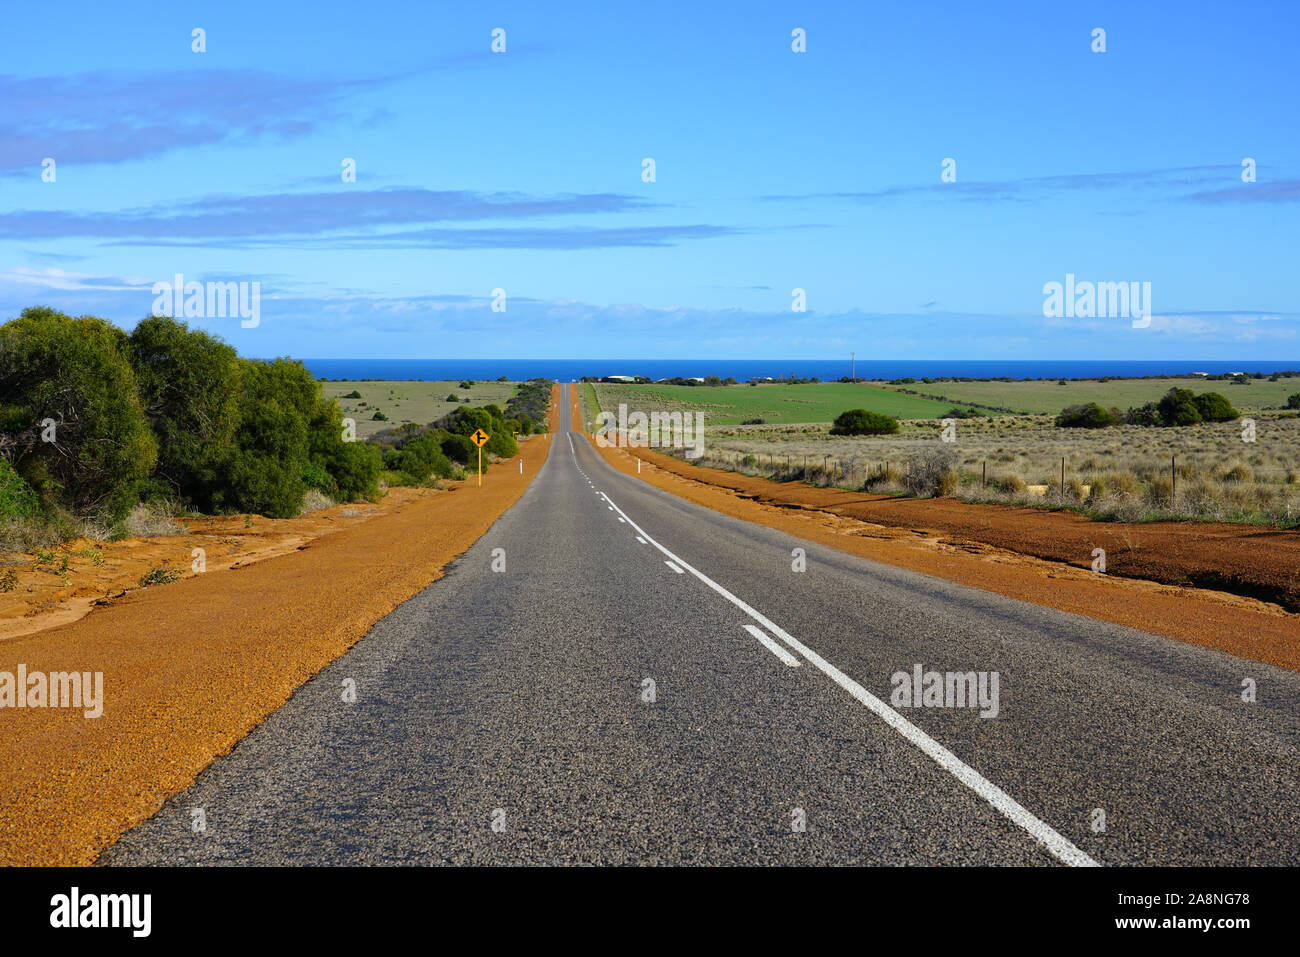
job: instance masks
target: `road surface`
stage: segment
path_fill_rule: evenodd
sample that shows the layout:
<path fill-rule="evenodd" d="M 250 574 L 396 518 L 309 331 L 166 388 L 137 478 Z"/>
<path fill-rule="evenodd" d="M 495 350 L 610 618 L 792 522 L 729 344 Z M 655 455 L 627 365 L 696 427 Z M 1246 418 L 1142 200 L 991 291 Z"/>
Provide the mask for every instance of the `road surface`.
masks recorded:
<path fill-rule="evenodd" d="M 438 581 L 399 607 L 195 782 L 100 856 L 103 864 L 354 864 L 527 863 L 1163 865 L 1300 863 L 1300 675 L 1190 645 L 1008 599 L 836 552 L 691 505 L 609 468 L 581 435 L 569 435 L 568 403 L 547 464 L 521 500 Z M 998 674 L 996 718 L 970 707 L 905 707 L 890 676 L 925 671 Z M 1242 701 L 1243 679 L 1254 681 L 1256 701 Z"/>

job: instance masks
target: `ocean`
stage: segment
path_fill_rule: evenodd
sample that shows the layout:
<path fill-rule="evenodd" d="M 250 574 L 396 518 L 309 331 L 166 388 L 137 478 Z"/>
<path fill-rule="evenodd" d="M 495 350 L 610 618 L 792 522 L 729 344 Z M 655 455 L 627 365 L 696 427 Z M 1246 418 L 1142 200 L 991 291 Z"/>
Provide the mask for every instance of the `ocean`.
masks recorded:
<path fill-rule="evenodd" d="M 849 360 L 647 359 L 309 359 L 301 360 L 316 377 L 334 379 L 441 380 L 490 380 L 504 377 L 513 381 L 539 377 L 569 382 L 586 376 L 637 375 L 653 378 L 718 376 L 743 381 L 757 377 L 785 377 L 835 379 L 850 375 Z M 1271 372 L 1300 369 L 1300 361 L 1254 360 L 1208 361 L 1164 360 L 863 360 L 856 361 L 856 376 L 868 379 L 944 377 L 1043 379 L 1157 376 L 1196 373 Z"/>

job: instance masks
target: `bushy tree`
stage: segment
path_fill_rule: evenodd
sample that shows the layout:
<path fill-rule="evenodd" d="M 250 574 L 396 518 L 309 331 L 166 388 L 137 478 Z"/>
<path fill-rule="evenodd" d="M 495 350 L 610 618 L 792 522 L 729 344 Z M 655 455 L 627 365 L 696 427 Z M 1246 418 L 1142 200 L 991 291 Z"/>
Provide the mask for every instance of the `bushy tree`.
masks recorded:
<path fill-rule="evenodd" d="M 301 365 L 285 360 L 270 362 L 241 360 L 241 386 L 237 445 L 226 479 L 216 496 L 218 507 L 258 513 L 271 517 L 292 517 L 298 514 L 306 487 L 304 472 L 309 462 L 308 423 L 314 406 L 312 389 L 306 388 L 293 366 Z"/>
<path fill-rule="evenodd" d="M 1196 396 L 1194 401 L 1202 420 L 1209 422 L 1221 422 L 1234 420 L 1239 417 L 1238 411 L 1234 408 L 1226 397 L 1218 393 L 1212 392 L 1207 392 Z"/>
<path fill-rule="evenodd" d="M 1055 423 L 1057 427 L 1070 428 L 1103 428 L 1117 424 L 1119 420 L 1114 414 L 1096 403 L 1087 403 L 1066 407 L 1057 417 Z"/>
<path fill-rule="evenodd" d="M 450 478 L 454 470 L 453 464 L 443 452 L 442 441 L 448 434 L 440 430 L 430 430 L 387 451 L 384 455 L 384 467 L 401 474 L 406 484 L 423 485 L 433 478 Z"/>
<path fill-rule="evenodd" d="M 47 508 L 62 507 L 78 513 L 98 512 L 119 519 L 134 503 L 137 483 L 151 472 L 157 459 L 157 447 L 139 400 L 125 333 L 104 320 L 89 316 L 74 318 L 47 307 L 32 307 L 0 328 L 0 452 L 39 496 Z"/>
<path fill-rule="evenodd" d="M 1157 402 L 1157 410 L 1162 426 L 1183 426 L 1198 423 L 1202 418 L 1196 402 L 1196 395 L 1191 390 L 1172 388 Z"/>
<path fill-rule="evenodd" d="M 120 519 L 136 501 L 176 497 L 206 511 L 242 510 L 280 517 L 297 515 L 305 488 L 314 487 L 342 499 L 375 498 L 382 461 L 380 449 L 367 443 L 343 441 L 342 416 L 335 401 L 323 399 L 321 385 L 300 362 L 283 359 L 267 362 L 243 360 L 222 340 L 168 317 L 146 317 L 130 335 L 94 316 L 75 319 L 45 307 L 35 307 L 0 328 L 0 461 L 12 463 L 14 474 L 6 477 L 5 501 L 19 494 L 8 486 L 34 489 L 44 507 Z"/>
<path fill-rule="evenodd" d="M 351 501 L 362 499 L 374 500 L 379 497 L 378 478 L 383 465 L 380 449 L 368 442 L 344 441 L 342 414 L 336 402 L 324 399 L 317 386 L 308 427 L 308 455 L 310 463 L 329 477 L 325 485 L 314 485 L 338 500 Z"/>
<path fill-rule="evenodd" d="M 441 449 L 448 458 L 464 466 L 475 460 L 475 446 L 466 435 L 452 433 L 445 436 L 441 443 Z"/>
<path fill-rule="evenodd" d="M 484 454 L 490 453 L 500 458 L 509 458 L 518 454 L 519 448 L 517 441 L 511 434 L 503 420 L 494 420 L 495 431 L 489 429 L 490 439 L 483 447 Z"/>
<path fill-rule="evenodd" d="M 889 434 L 897 432 L 899 428 L 898 421 L 890 416 L 863 409 L 853 409 L 840 414 L 834 421 L 830 434 L 837 435 L 864 435 Z"/>
<path fill-rule="evenodd" d="M 1125 424 L 1148 427 L 1153 427 L 1161 424 L 1160 415 L 1155 404 L 1149 402 L 1140 407 L 1129 409 L 1123 417 Z"/>
<path fill-rule="evenodd" d="M 511 434 L 499 407 L 490 404 L 481 408 L 462 408 L 454 410 L 437 423 L 453 435 L 470 436 L 479 428 L 490 436 L 489 440 L 483 447 L 484 456 L 490 453 L 502 458 L 509 458 L 519 453 L 518 444 Z M 471 462 L 477 463 L 477 454 L 472 452 L 467 459 L 456 459 L 467 464 Z"/>
<path fill-rule="evenodd" d="M 215 337 L 169 317 L 149 317 L 139 322 L 128 338 L 131 363 L 136 378 L 140 400 L 159 447 L 155 476 L 169 484 L 176 496 L 202 510 L 212 511 L 217 491 L 224 483 L 236 449 L 235 432 L 239 421 L 240 365 L 235 349 Z"/>

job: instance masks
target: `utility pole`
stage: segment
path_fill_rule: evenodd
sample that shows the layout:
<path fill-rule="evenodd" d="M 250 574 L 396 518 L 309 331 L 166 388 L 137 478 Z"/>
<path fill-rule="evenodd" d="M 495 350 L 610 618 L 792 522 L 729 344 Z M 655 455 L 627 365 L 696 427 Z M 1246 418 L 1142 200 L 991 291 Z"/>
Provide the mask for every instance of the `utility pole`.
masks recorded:
<path fill-rule="evenodd" d="M 851 352 L 851 380 L 856 380 L 855 371 L 855 352 Z"/>

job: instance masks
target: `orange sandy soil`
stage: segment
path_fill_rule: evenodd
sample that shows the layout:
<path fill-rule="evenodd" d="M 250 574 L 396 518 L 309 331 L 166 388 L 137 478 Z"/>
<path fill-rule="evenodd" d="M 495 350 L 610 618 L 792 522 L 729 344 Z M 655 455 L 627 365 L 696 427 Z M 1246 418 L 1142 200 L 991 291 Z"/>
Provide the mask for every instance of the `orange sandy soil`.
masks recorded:
<path fill-rule="evenodd" d="M 1199 543 L 1229 528 L 1238 536 L 1216 539 L 1234 543 L 1238 557 L 1252 556 L 1259 566 L 1278 570 L 1296 552 L 1295 535 L 1243 526 L 1215 526 L 1211 529 L 1190 523 L 1119 525 L 1090 522 L 1073 514 L 967 504 L 945 500 L 904 500 L 760 479 L 702 467 L 647 449 L 597 449 L 620 471 L 636 475 L 638 458 L 643 461 L 640 479 L 694 503 L 856 555 L 1037 604 L 1124 625 L 1300 671 L 1300 617 L 1272 603 L 1225 592 L 1125 577 L 1116 570 L 1134 573 L 1123 557 L 1130 546 L 1143 555 L 1142 569 L 1163 561 L 1196 563 Z M 1108 575 L 1091 572 L 1091 549 L 1106 548 Z M 1033 552 L 1063 556 L 1058 562 L 1038 557 Z"/>
<path fill-rule="evenodd" d="M 37 632 L 80 619 L 97 607 L 102 607 L 142 588 L 141 577 L 157 568 L 186 578 L 195 577 L 193 549 L 203 549 L 206 572 L 237 568 L 300 549 L 320 537 L 378 516 L 399 511 L 422 498 L 440 493 L 432 490 L 401 487 L 388 490 L 380 502 L 344 504 L 291 519 L 268 519 L 257 515 L 176 519 L 183 533 L 128 539 L 108 544 L 82 539 L 48 549 L 56 555 L 55 564 L 37 562 L 35 554 L 0 554 L 0 574 L 13 569 L 17 586 L 10 592 L 0 592 L 0 640 Z M 63 554 L 68 555 L 67 581 L 64 585 L 56 562 Z"/>
<path fill-rule="evenodd" d="M 124 831 L 148 817 L 289 698 L 296 688 L 362 638 L 377 621 L 437 578 L 448 561 L 465 551 L 521 496 L 546 459 L 552 442 L 545 435 L 522 442 L 523 475 L 516 459 L 501 461 L 485 473 L 481 489 L 470 481 L 449 483 L 447 490 L 396 496 L 377 515 L 350 525 L 335 516 L 335 531 L 313 539 L 308 533 L 336 510 L 288 523 L 255 546 L 248 532 L 279 523 L 257 518 L 251 531 L 238 519 L 233 537 L 245 540 L 250 555 L 261 546 L 288 551 L 255 563 L 222 568 L 228 556 L 221 547 L 208 549 L 208 572 L 173 583 L 134 590 L 72 623 L 0 642 L 0 671 L 57 672 L 104 672 L 103 716 L 89 720 L 77 708 L 0 709 L 0 864 L 87 865 Z M 145 559 L 106 547 L 105 569 L 114 560 L 128 578 L 138 567 L 163 558 L 189 573 L 189 545 L 168 540 L 145 546 Z"/>

